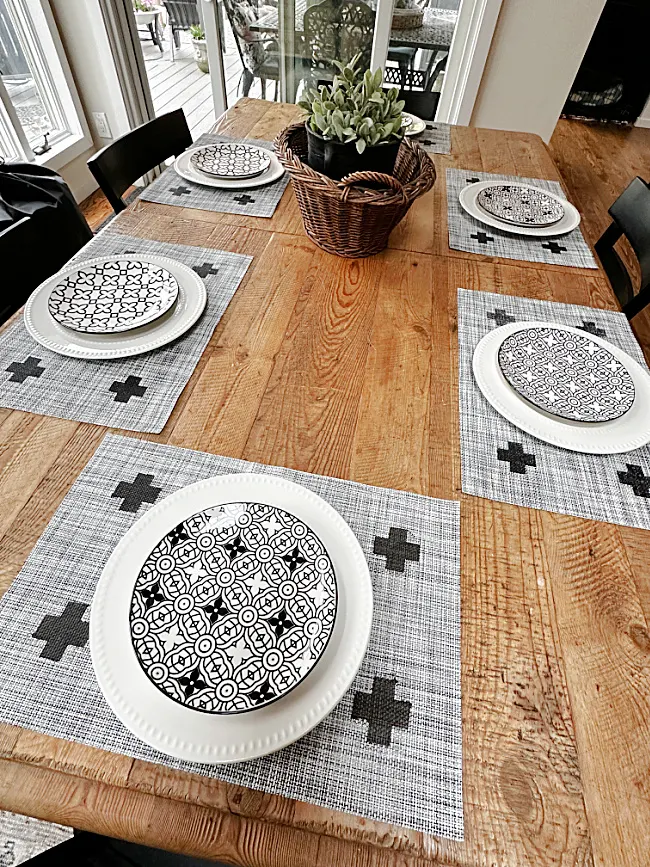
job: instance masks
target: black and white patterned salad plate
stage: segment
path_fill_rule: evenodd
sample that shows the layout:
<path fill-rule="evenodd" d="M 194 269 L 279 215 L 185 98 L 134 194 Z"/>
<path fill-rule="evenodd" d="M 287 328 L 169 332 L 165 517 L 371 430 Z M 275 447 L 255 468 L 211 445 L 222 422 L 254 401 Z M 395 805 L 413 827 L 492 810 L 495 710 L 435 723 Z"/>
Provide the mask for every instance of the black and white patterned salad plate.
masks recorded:
<path fill-rule="evenodd" d="M 269 754 L 298 739 L 328 714 L 346 692 L 363 660 L 372 624 L 372 588 L 367 564 L 358 541 L 342 517 L 316 494 L 283 478 L 269 475 L 237 474 L 214 477 L 179 490 L 157 503 L 127 531 L 105 566 L 94 596 L 90 624 L 90 647 L 96 677 L 109 704 L 123 724 L 148 745 L 177 758 L 208 763 L 236 762 Z"/>
<path fill-rule="evenodd" d="M 530 321 L 511 323 L 491 330 L 479 341 L 474 351 L 472 366 L 474 377 L 484 397 L 503 417 L 522 430 L 543 441 L 572 451 L 594 454 L 618 454 L 640 448 L 650 441 L 650 372 L 620 348 L 601 338 L 578 329 L 547 322 Z M 625 372 L 621 379 L 630 378 L 634 391 L 633 401 L 627 411 L 615 418 L 597 423 L 560 417 L 536 406 L 513 387 L 502 372 L 499 362 L 499 354 L 502 347 L 514 335 L 527 330 L 538 332 L 561 331 L 578 339 L 585 338 L 593 342 L 600 349 L 604 349 Z"/>
<path fill-rule="evenodd" d="M 269 169 L 271 162 L 270 153 L 264 149 L 241 143 L 230 142 L 203 146 L 193 151 L 190 157 L 190 163 L 199 171 L 217 178 L 241 180 L 256 177 Z"/>
<path fill-rule="evenodd" d="M 478 205 L 489 214 L 507 223 L 519 226 L 546 227 L 556 224 L 563 218 L 565 211 L 564 205 L 553 196 L 542 190 L 533 187 L 505 184 L 494 184 L 480 189 L 476 200 Z"/>
<path fill-rule="evenodd" d="M 572 204 L 562 197 L 546 191 L 539 191 L 550 200 L 554 200 L 563 211 L 561 218 L 550 225 L 519 224 L 511 221 L 507 221 L 488 212 L 485 207 L 480 204 L 479 199 L 485 190 L 494 190 L 497 185 L 494 180 L 469 183 L 461 189 L 459 195 L 459 202 L 462 208 L 472 217 L 476 220 L 495 229 L 517 235 L 542 238 L 555 237 L 574 231 L 580 224 L 580 214 Z M 529 192 L 532 188 L 528 183 L 510 181 L 507 186 L 513 196 L 515 191 L 518 187 Z"/>
<path fill-rule="evenodd" d="M 78 331 L 92 333 L 115 333 L 130 330 L 152 322 L 168 311 L 177 300 L 179 288 L 176 278 L 166 269 L 149 262 L 112 257 L 91 265 L 81 264 L 58 281 L 51 291 L 48 300 L 48 309 L 52 317 L 63 326 Z"/>
<path fill-rule="evenodd" d="M 195 514 L 178 525 L 157 544 L 145 562 L 136 581 L 130 613 L 131 635 L 136 655 L 148 678 L 168 697 L 192 709 L 217 714 L 239 713 L 262 707 L 285 696 L 306 677 L 323 654 L 333 630 L 337 600 L 336 580 L 331 560 L 321 541 L 303 521 L 286 511 L 273 506 L 251 502 L 223 504 Z"/>
<path fill-rule="evenodd" d="M 249 178 L 237 178 L 233 177 L 221 178 L 211 175 L 197 168 L 192 161 L 193 156 L 197 149 L 186 151 L 175 160 L 173 168 L 177 175 L 192 183 L 224 190 L 248 190 L 268 185 L 280 179 L 284 174 L 284 168 L 275 154 L 263 148 L 259 150 L 265 150 L 270 160 L 269 167 L 259 174 Z"/>
<path fill-rule="evenodd" d="M 575 421 L 597 423 L 611 421 L 624 415 L 632 406 L 635 396 L 635 387 L 631 376 L 623 364 L 605 347 L 596 343 L 586 334 L 577 335 L 557 327 L 524 328 L 508 336 L 502 343 L 498 353 L 498 362 L 503 375 L 516 392 L 535 406 L 555 416 Z"/>
<path fill-rule="evenodd" d="M 76 264 L 68 266 L 38 287 L 29 298 L 25 306 L 23 320 L 28 332 L 36 341 L 52 351 L 65 356 L 86 359 L 111 359 L 128 357 L 151 351 L 175 340 L 191 328 L 201 315 L 207 302 L 207 295 L 204 281 L 192 268 L 174 259 L 152 254 L 126 254 L 121 256 L 95 258 L 84 261 L 82 265 Z M 76 274 L 80 269 L 89 270 L 96 266 L 104 266 L 108 261 L 119 261 L 126 262 L 146 262 L 171 274 L 178 286 L 178 296 L 175 302 L 167 311 L 150 322 L 119 333 L 97 333 L 73 330 L 61 324 L 51 315 L 48 303 L 52 289 L 67 277 Z"/>

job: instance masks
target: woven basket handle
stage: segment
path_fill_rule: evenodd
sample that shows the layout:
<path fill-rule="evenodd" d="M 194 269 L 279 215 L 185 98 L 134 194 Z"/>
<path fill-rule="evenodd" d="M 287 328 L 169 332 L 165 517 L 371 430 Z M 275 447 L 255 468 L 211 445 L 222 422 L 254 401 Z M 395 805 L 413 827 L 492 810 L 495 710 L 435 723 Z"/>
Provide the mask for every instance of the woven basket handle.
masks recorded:
<path fill-rule="evenodd" d="M 406 203 L 407 197 L 402 184 L 398 179 L 391 175 L 370 171 L 362 171 L 348 175 L 340 181 L 339 186 L 342 190 L 341 195 L 342 202 L 346 202 L 352 187 L 358 184 L 375 184 L 381 186 L 388 187 L 400 194 L 402 199 Z"/>

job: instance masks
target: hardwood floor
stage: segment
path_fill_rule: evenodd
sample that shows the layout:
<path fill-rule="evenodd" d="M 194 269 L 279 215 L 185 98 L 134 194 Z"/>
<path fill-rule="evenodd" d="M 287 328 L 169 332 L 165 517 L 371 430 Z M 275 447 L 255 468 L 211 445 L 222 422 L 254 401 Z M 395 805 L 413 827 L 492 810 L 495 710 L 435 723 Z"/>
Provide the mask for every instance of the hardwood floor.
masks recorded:
<path fill-rule="evenodd" d="M 595 243 L 611 221 L 606 211 L 634 177 L 639 176 L 650 182 L 650 129 L 620 127 L 615 125 L 590 124 L 569 120 L 559 120 L 549 146 L 553 158 L 564 181 L 569 197 L 581 212 L 583 231 L 591 243 Z M 650 364 L 650 310 L 645 310 L 632 320 L 632 326 Z M 620 248 L 630 268 L 637 272 L 636 260 L 624 241 Z"/>
<path fill-rule="evenodd" d="M 628 128 L 607 125 L 592 125 L 570 120 L 560 120 L 550 143 L 550 150 L 566 186 L 570 198 L 580 210 L 583 218 L 582 229 L 593 244 L 609 224 L 607 209 L 626 186 L 637 174 L 650 181 L 650 129 Z M 93 230 L 113 212 L 100 191 L 96 191 L 81 206 Z M 633 327 L 650 363 L 650 311 L 645 311 L 633 319 Z M 636 261 L 631 254 L 626 258 L 633 267 Z"/>

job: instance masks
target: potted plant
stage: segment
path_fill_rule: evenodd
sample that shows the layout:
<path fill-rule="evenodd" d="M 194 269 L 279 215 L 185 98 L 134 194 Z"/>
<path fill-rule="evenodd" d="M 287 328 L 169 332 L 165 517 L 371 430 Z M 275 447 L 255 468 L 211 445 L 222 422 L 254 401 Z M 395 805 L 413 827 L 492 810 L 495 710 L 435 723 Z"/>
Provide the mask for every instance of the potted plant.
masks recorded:
<path fill-rule="evenodd" d="M 424 19 L 424 12 L 414 0 L 395 0 L 393 12 L 392 25 L 392 29 L 400 30 L 421 27 Z"/>
<path fill-rule="evenodd" d="M 193 46 L 195 59 L 198 67 L 204 74 L 209 72 L 207 48 L 207 44 L 205 36 L 205 31 L 201 25 L 194 25 L 190 27 L 191 42 Z"/>
<path fill-rule="evenodd" d="M 330 84 L 308 89 L 299 104 L 307 115 L 306 124 L 308 143 L 308 164 L 311 168 L 336 180 L 358 171 L 370 171 L 392 174 L 403 135 L 402 119 L 403 101 L 398 99 L 398 88 L 382 89 L 382 70 L 359 72 L 357 65 L 361 55 L 357 54 L 346 66 L 334 60 L 338 73 Z"/>

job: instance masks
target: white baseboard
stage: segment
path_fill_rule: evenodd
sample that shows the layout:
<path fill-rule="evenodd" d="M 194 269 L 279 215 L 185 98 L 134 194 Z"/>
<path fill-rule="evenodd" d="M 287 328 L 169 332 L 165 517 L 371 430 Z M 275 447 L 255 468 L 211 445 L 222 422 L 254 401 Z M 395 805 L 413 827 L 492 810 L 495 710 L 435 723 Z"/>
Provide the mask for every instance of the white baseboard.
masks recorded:
<path fill-rule="evenodd" d="M 650 128 L 650 116 L 641 115 L 635 122 L 635 126 L 643 128 Z"/>

